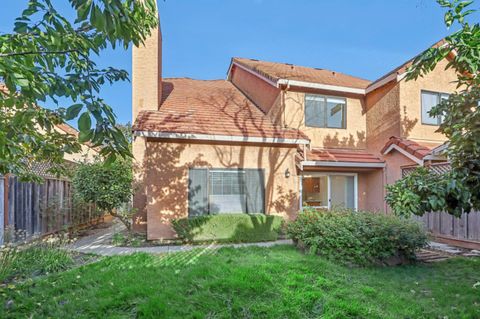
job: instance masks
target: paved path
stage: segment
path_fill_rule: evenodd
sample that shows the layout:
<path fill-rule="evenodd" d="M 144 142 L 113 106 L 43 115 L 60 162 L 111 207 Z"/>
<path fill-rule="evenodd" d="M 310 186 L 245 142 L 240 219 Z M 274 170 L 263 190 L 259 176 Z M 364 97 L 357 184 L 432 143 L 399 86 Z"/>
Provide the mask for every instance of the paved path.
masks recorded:
<path fill-rule="evenodd" d="M 111 244 L 111 240 L 114 234 L 125 229 L 123 225 L 114 221 L 109 227 L 91 230 L 88 235 L 79 239 L 71 245 L 67 247 L 74 251 L 84 253 L 91 253 L 104 256 L 121 255 L 126 255 L 138 252 L 142 252 L 158 254 L 170 253 L 186 251 L 190 251 L 194 249 L 210 249 L 214 250 L 224 247 L 235 247 L 235 248 L 252 246 L 265 247 L 270 247 L 276 245 L 285 244 L 289 245 L 293 244 L 291 240 L 281 240 L 270 242 L 231 244 L 220 244 L 198 245 L 184 245 L 176 246 L 172 245 L 143 247 L 119 247 Z"/>
<path fill-rule="evenodd" d="M 252 246 L 265 247 L 269 247 L 282 244 L 291 245 L 293 244 L 291 240 L 280 240 L 272 242 L 249 243 L 235 244 L 220 244 L 198 245 L 170 245 L 142 247 L 121 247 L 112 245 L 111 240 L 114 234 L 125 229 L 124 225 L 117 221 L 113 220 L 104 224 L 99 227 L 88 230 L 86 236 L 82 237 L 67 248 L 82 253 L 90 253 L 107 256 L 132 254 L 138 252 L 142 252 L 160 254 L 188 251 L 195 249 L 210 249 L 215 250 L 224 247 L 235 247 L 235 248 Z M 418 258 L 423 261 L 428 262 L 438 261 L 447 259 L 453 256 L 463 256 L 467 257 L 480 256 L 480 251 L 457 248 L 452 246 L 435 242 L 430 242 L 428 248 L 421 250 L 418 254 Z"/>

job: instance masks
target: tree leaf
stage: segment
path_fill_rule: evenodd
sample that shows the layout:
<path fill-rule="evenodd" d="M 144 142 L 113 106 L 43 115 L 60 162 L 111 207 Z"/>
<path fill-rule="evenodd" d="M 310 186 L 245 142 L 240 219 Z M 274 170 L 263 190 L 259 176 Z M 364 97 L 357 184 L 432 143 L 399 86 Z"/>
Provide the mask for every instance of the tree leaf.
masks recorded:
<path fill-rule="evenodd" d="M 83 107 L 83 104 L 76 104 L 72 105 L 67 109 L 65 118 L 67 121 L 76 118 Z"/>
<path fill-rule="evenodd" d="M 78 127 L 81 132 L 86 132 L 90 130 L 91 128 L 91 118 L 89 112 L 84 112 L 80 117 L 78 121 Z"/>

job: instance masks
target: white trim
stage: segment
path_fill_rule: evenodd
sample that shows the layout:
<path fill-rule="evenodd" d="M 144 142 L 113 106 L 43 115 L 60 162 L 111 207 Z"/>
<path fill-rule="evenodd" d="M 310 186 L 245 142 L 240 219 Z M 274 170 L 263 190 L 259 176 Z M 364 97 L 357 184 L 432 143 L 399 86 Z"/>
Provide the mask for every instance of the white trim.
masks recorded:
<path fill-rule="evenodd" d="M 379 88 L 392 81 L 397 80 L 397 75 L 394 73 L 392 73 L 392 74 L 375 83 L 371 86 L 367 87 L 366 92 L 367 94 Z"/>
<path fill-rule="evenodd" d="M 300 163 L 304 166 L 308 166 L 329 167 L 344 167 L 365 168 L 383 168 L 386 166 L 385 163 L 375 163 L 353 162 L 340 162 L 318 161 L 303 161 Z"/>
<path fill-rule="evenodd" d="M 135 131 L 134 136 L 148 137 L 155 138 L 179 139 L 198 140 L 217 141 L 236 142 L 259 143 L 289 144 L 309 144 L 310 141 L 303 139 L 276 138 L 266 137 L 253 137 L 235 136 L 223 135 L 201 134 L 179 133 L 169 132 L 147 131 Z"/>
<path fill-rule="evenodd" d="M 274 81 L 246 67 L 234 61 L 233 61 L 228 71 L 228 78 L 230 79 L 231 70 L 233 65 L 234 65 L 247 72 L 257 77 L 271 85 L 275 87 L 278 87 L 277 82 Z"/>
<path fill-rule="evenodd" d="M 365 95 L 366 91 L 365 89 L 354 88 L 348 87 L 331 85 L 308 82 L 294 80 L 282 79 L 277 80 L 277 86 L 280 87 L 280 85 L 294 86 L 308 88 L 327 90 L 332 91 L 336 91 L 356 94 Z"/>
<path fill-rule="evenodd" d="M 419 165 L 423 166 L 423 160 L 420 159 L 409 153 L 397 145 L 395 144 L 391 144 L 383 153 L 384 156 L 394 149 L 410 159 Z"/>

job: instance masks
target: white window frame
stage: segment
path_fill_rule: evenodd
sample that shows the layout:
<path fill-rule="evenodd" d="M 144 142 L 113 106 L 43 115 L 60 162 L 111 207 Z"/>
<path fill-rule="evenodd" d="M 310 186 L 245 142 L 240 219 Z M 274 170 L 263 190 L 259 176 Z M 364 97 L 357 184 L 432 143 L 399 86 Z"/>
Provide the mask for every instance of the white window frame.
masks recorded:
<path fill-rule="evenodd" d="M 326 176 L 328 180 L 327 185 L 327 199 L 328 203 L 327 207 L 325 206 L 309 206 L 314 208 L 331 209 L 331 175 L 342 176 L 354 176 L 354 210 L 358 212 L 358 173 L 338 172 L 312 172 L 310 173 L 305 173 L 300 176 L 300 209 L 303 209 L 303 178 L 312 178 Z"/>
<path fill-rule="evenodd" d="M 421 123 L 422 125 L 435 126 L 439 126 L 443 121 L 443 120 L 442 116 L 438 116 L 437 119 L 437 123 L 435 124 L 425 122 L 426 119 L 424 119 L 423 112 L 424 108 L 423 103 L 423 95 L 424 93 L 429 94 L 436 95 L 439 101 L 437 105 L 441 102 L 443 97 L 446 97 L 448 100 L 449 95 L 448 93 L 432 91 L 428 90 L 421 90 L 420 97 L 420 105 Z"/>
<path fill-rule="evenodd" d="M 347 100 L 345 97 L 337 96 L 326 95 L 316 94 L 312 94 L 306 93 L 304 99 L 304 122 L 306 127 L 314 128 L 327 129 L 339 129 L 343 130 L 347 128 Z M 325 110 L 324 110 L 326 118 L 325 119 L 325 126 L 317 126 L 307 125 L 307 114 L 306 110 L 307 106 L 307 98 L 309 97 L 319 99 L 324 99 Z M 342 127 L 330 127 L 328 124 L 328 99 L 336 99 L 344 101 L 342 113 Z"/>

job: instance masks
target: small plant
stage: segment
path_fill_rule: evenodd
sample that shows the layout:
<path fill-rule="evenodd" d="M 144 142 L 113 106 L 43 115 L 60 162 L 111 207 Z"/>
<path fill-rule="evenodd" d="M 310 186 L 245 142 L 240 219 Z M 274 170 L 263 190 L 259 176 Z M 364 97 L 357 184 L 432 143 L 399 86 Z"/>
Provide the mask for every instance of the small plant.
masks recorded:
<path fill-rule="evenodd" d="M 0 282 L 6 282 L 14 279 L 18 280 L 62 271 L 74 264 L 73 255 L 63 247 L 70 242 L 65 235 L 55 235 L 21 246 L 9 244 L 0 248 Z"/>
<path fill-rule="evenodd" d="M 358 212 L 342 209 L 338 209 L 331 211 L 318 211 L 312 208 L 305 208 L 299 215 L 295 221 L 287 225 L 287 232 L 298 246 L 311 253 L 318 254 L 344 263 L 360 265 L 401 263 L 405 261 L 414 260 L 416 250 L 426 245 L 427 237 L 423 229 L 418 223 L 392 215 L 386 215 L 368 212 Z"/>

